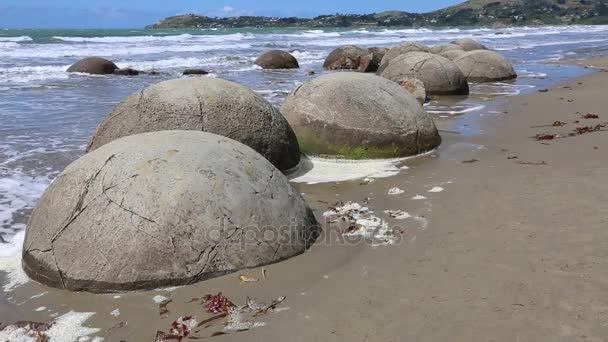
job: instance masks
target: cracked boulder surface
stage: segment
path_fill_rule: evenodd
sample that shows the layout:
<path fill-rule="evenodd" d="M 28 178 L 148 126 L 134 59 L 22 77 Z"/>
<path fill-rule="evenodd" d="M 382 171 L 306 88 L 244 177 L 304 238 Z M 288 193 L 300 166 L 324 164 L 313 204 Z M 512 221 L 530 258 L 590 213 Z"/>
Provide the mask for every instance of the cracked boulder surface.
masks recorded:
<path fill-rule="evenodd" d="M 325 60 L 323 65 L 324 69 L 329 70 L 355 70 L 359 68 L 361 60 L 361 58 L 370 54 L 370 50 L 364 47 L 357 46 L 353 45 L 347 45 L 335 49 L 329 54 Z"/>
<path fill-rule="evenodd" d="M 306 153 L 314 155 L 328 155 L 356 159 L 391 158 L 415 155 L 433 149 L 439 145 L 441 140 L 433 121 L 414 97 L 396 83 L 372 74 L 349 72 L 341 72 L 322 76 L 304 84 L 289 94 L 282 108 L 283 113 L 296 132 L 302 150 Z"/>
<path fill-rule="evenodd" d="M 265 69 L 292 69 L 299 68 L 299 64 L 297 60 L 293 55 L 286 51 L 276 50 L 272 50 L 266 52 L 260 56 L 255 60 L 255 64 Z"/>
<path fill-rule="evenodd" d="M 300 160 L 300 152 L 295 134 L 279 110 L 255 92 L 238 84 L 217 78 L 183 78 L 158 83 L 132 95 L 119 104 L 114 109 L 99 125 L 90 142 L 87 151 L 92 151 L 110 142 L 125 136 L 148 132 L 167 130 L 195 130 L 217 134 L 236 140 L 252 148 L 265 157 L 280 170 L 287 170 L 296 167 Z"/>
<path fill-rule="evenodd" d="M 66 72 L 72 72 L 92 74 L 103 75 L 108 74 L 112 74 L 119 69 L 114 63 L 106 59 L 98 57 L 89 57 L 78 61 L 68 68 Z"/>
<path fill-rule="evenodd" d="M 487 47 L 475 40 L 470 38 L 461 38 L 463 39 L 458 39 L 450 43 L 460 46 L 467 52 L 475 50 L 487 50 Z"/>
<path fill-rule="evenodd" d="M 428 95 L 465 95 L 469 94 L 469 86 L 464 74 L 455 63 L 441 56 L 422 52 L 412 52 L 392 59 L 379 74 L 381 76 L 393 81 L 398 82 L 406 78 L 416 78 L 422 81 Z"/>
<path fill-rule="evenodd" d="M 263 157 L 247 146 L 219 135 L 194 131 L 161 131 L 130 136 L 115 141 L 85 155 L 67 167 L 50 186 L 36 205 L 29 222 L 23 249 L 23 268 L 30 278 L 49 286 L 68 290 L 98 293 L 155 289 L 160 287 L 186 285 L 240 270 L 274 263 L 303 253 L 318 237 L 320 226 L 298 191 L 293 188 L 285 176 Z"/>
<path fill-rule="evenodd" d="M 468 81 L 475 82 L 494 82 L 515 79 L 517 75 L 511 63 L 506 58 L 495 52 L 488 50 L 476 50 L 465 53 L 453 61 L 461 69 Z"/>

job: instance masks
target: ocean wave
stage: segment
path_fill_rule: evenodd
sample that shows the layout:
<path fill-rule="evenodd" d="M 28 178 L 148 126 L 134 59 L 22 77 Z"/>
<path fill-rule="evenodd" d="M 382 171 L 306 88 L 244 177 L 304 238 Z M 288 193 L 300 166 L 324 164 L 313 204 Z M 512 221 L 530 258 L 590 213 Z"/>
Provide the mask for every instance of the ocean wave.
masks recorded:
<path fill-rule="evenodd" d="M 27 36 L 22 36 L 18 37 L 0 37 L 0 42 L 20 42 L 33 41 L 33 39 L 31 37 Z"/>
<path fill-rule="evenodd" d="M 55 44 L 34 45 L 14 50 L 0 50 L 0 57 L 33 59 L 46 58 L 62 58 L 77 57 L 100 56 L 108 57 L 119 56 L 127 56 L 166 53 L 189 52 L 202 52 L 224 50 L 228 50 L 233 51 L 251 48 L 252 44 L 242 43 L 215 43 L 208 42 L 201 44 L 192 43 L 190 44 L 180 44 L 162 45 L 158 44 L 140 45 L 132 46 L 127 49 L 109 44 L 105 44 L 97 46 L 91 45 L 81 46 L 77 45 Z"/>
<path fill-rule="evenodd" d="M 55 36 L 53 39 L 65 42 L 82 43 L 137 43 L 160 42 L 179 42 L 198 41 L 217 42 L 229 40 L 231 41 L 249 38 L 251 36 L 237 32 L 236 34 L 224 35 L 198 35 L 186 34 L 157 36 L 117 36 L 95 37 L 75 37 Z"/>
<path fill-rule="evenodd" d="M 0 83 L 26 83 L 34 81 L 41 81 L 53 79 L 65 79 L 69 77 L 66 71 L 69 65 L 62 66 L 37 66 L 17 67 L 13 67 L 0 69 Z"/>

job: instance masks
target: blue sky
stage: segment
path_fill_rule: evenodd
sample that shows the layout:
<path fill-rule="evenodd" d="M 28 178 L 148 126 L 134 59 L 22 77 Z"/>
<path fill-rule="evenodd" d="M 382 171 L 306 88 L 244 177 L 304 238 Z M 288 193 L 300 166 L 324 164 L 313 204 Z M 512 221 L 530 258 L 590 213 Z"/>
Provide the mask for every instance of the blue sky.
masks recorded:
<path fill-rule="evenodd" d="M 425 1 L 403 0 L 368 1 L 354 0 L 306 0 L 302 1 L 250 0 L 207 1 L 203 0 L 113 0 L 0 0 L 0 28 L 139 28 L 165 17 L 185 13 L 195 13 L 213 16 L 259 15 L 312 17 L 320 14 L 343 13 L 368 13 L 394 9 L 415 12 L 429 11 L 462 2 L 458 0 L 429 0 Z"/>

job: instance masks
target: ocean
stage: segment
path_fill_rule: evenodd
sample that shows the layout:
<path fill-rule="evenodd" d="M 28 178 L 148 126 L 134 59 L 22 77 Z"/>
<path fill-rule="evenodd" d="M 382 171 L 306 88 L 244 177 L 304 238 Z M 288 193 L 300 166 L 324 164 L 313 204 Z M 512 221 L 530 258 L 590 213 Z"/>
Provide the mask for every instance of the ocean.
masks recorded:
<path fill-rule="evenodd" d="M 516 81 L 472 86 L 470 97 L 445 97 L 431 102 L 425 108 L 438 120 L 465 120 L 487 113 L 489 103 L 558 82 L 588 72 L 578 67 L 561 67 L 547 62 L 608 53 L 608 26 L 562 26 L 558 27 L 412 29 L 408 28 L 380 29 L 312 29 L 124 30 L 0 30 L 0 242 L 6 243 L 0 257 L 17 253 L 30 210 L 48 185 L 66 165 L 80 156 L 95 127 L 115 105 L 132 93 L 151 84 L 181 76 L 183 69 L 200 67 L 212 73 L 208 76 L 227 79 L 250 87 L 278 106 L 292 89 L 312 78 L 306 74 L 312 69 L 318 75 L 324 73 L 322 66 L 325 56 L 336 47 L 349 44 L 368 46 L 389 47 L 404 41 L 414 41 L 430 45 L 446 43 L 458 38 L 471 37 L 504 55 L 512 61 L 520 77 Z M 118 66 L 158 72 L 134 77 L 77 75 L 64 72 L 70 64 L 86 56 L 99 56 L 113 60 Z M 290 51 L 300 62 L 301 70 L 277 71 L 263 71 L 252 64 L 256 57 L 268 49 L 282 49 Z M 461 133 L 477 134 L 472 122 Z"/>

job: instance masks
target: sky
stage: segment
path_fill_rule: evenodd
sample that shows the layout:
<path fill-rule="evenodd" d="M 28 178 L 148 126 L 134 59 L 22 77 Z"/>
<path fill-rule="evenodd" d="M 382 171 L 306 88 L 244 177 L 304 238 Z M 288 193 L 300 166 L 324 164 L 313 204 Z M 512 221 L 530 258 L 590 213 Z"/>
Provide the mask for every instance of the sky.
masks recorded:
<path fill-rule="evenodd" d="M 412 12 L 426 12 L 462 2 L 461 0 L 385 0 L 373 1 L 351 0 L 307 0 L 303 1 L 253 0 L 221 0 L 217 1 L 201 0 L 0 0 L 0 28 L 141 28 L 166 17 L 179 14 L 192 13 L 220 17 L 246 15 L 283 16 L 313 17 L 322 14 L 345 13 L 369 13 L 387 10 L 400 10 Z"/>

